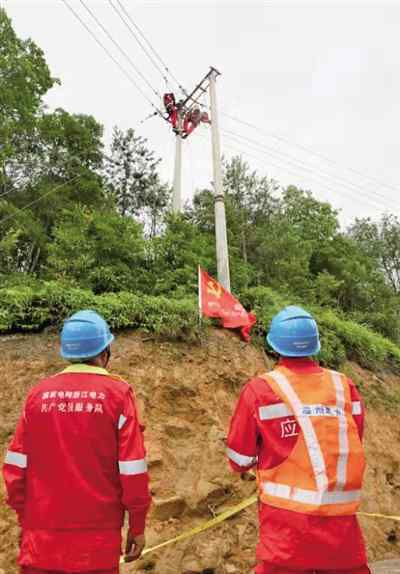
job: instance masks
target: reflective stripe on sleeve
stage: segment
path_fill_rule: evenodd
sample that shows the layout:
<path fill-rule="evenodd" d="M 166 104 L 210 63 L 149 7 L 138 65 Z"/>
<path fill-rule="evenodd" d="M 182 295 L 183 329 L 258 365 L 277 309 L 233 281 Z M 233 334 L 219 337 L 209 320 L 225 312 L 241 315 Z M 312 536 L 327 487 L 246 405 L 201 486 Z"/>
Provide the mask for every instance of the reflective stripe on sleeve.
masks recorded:
<path fill-rule="evenodd" d="M 338 417 L 339 427 L 339 454 L 337 464 L 337 483 L 336 485 L 338 490 L 343 490 L 346 484 L 347 478 L 347 469 L 349 453 L 349 443 L 347 427 L 347 420 L 344 414 L 345 408 L 345 399 L 343 382 L 340 374 L 334 371 L 331 371 L 332 380 L 335 386 L 336 398 L 338 411 L 344 413 Z"/>
<path fill-rule="evenodd" d="M 118 461 L 119 467 L 119 471 L 121 475 L 134 475 L 141 474 L 147 472 L 147 463 L 145 459 L 136 459 L 138 460 L 122 461 Z"/>
<path fill-rule="evenodd" d="M 125 423 L 127 419 L 128 418 L 121 414 L 119 418 L 118 425 L 118 429 L 121 430 Z"/>
<path fill-rule="evenodd" d="M 24 454 L 11 451 L 7 451 L 5 459 L 5 464 L 9 464 L 23 469 L 28 467 L 27 466 L 27 455 Z"/>
<path fill-rule="evenodd" d="M 254 464 L 257 460 L 257 457 L 253 456 L 249 456 L 241 454 L 233 450 L 234 449 L 227 448 L 227 454 L 230 460 L 234 462 L 238 465 L 243 467 L 247 467 Z"/>
<path fill-rule="evenodd" d="M 260 420 L 270 420 L 287 417 L 289 416 L 293 416 L 293 412 L 283 403 L 279 403 L 273 405 L 263 406 L 259 407 L 259 416 Z"/>
<path fill-rule="evenodd" d="M 353 401 L 352 404 L 352 414 L 355 415 L 360 415 L 362 414 L 362 410 L 361 403 L 360 401 Z"/>
<path fill-rule="evenodd" d="M 292 488 L 287 485 L 268 482 L 264 482 L 262 486 L 266 495 L 282 498 L 305 504 L 316 506 L 335 504 L 345 504 L 359 501 L 361 497 L 361 490 L 343 491 L 344 490 L 320 492 L 296 488 Z"/>

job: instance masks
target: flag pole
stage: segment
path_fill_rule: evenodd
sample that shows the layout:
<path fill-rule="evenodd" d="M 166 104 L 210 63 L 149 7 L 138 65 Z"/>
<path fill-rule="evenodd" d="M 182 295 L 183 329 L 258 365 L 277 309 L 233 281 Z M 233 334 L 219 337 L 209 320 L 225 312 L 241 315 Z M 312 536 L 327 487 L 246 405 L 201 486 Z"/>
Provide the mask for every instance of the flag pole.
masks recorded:
<path fill-rule="evenodd" d="M 202 308 L 201 289 L 201 268 L 199 264 L 198 266 L 198 296 L 199 316 L 199 324 L 201 324 L 202 316 Z"/>

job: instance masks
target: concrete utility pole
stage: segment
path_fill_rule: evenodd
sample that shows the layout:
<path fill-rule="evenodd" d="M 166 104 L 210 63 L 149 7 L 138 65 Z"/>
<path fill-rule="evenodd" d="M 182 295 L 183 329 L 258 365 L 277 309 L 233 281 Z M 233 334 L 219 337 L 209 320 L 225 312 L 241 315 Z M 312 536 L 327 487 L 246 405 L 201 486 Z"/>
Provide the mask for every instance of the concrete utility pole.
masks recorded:
<path fill-rule="evenodd" d="M 222 178 L 221 161 L 220 145 L 218 121 L 216 95 L 216 77 L 221 74 L 212 67 L 209 75 L 211 114 L 212 148 L 213 154 L 213 175 L 214 179 L 215 211 L 216 247 L 217 259 L 218 280 L 227 291 L 230 292 L 230 281 L 229 260 L 227 236 L 225 207 L 224 200 L 224 194 Z"/>
<path fill-rule="evenodd" d="M 181 183 L 182 177 L 182 125 L 183 121 L 181 109 L 178 109 L 178 115 L 177 128 L 176 139 L 175 160 L 174 175 L 173 198 L 173 213 L 180 213 L 182 210 Z"/>

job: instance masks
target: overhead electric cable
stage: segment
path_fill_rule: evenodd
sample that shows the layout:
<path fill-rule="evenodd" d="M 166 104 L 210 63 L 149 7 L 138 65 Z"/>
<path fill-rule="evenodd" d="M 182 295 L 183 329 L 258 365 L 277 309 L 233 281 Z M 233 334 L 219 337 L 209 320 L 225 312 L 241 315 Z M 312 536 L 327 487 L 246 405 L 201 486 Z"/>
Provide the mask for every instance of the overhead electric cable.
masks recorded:
<path fill-rule="evenodd" d="M 52 188 L 41 196 L 19 209 L 24 210 L 38 202 L 48 195 L 69 184 L 73 182 L 82 177 L 82 174 L 79 174 L 66 181 Z M 119 166 L 122 164 L 109 156 L 103 153 L 102 155 L 102 159 Z M 6 196 L 13 192 L 18 193 L 20 192 L 16 189 L 12 189 L 0 195 L 0 200 Z M 0 224 L 9 219 L 12 215 L 0 220 Z M 139 124 L 144 122 L 148 118 L 144 118 Z M 74 159 L 80 159 L 78 158 L 71 158 Z"/>
<path fill-rule="evenodd" d="M 299 169 L 318 173 L 320 177 L 322 177 L 330 179 L 341 186 L 351 190 L 354 195 L 354 191 L 358 192 L 357 200 L 359 200 L 361 195 L 363 197 L 367 196 L 373 200 L 377 199 L 380 201 L 390 201 L 389 198 L 362 188 L 353 183 L 336 176 L 328 172 L 325 172 L 308 164 L 303 161 L 293 157 L 286 153 L 266 145 L 250 138 L 235 133 L 228 130 L 221 130 L 221 133 L 224 133 L 226 137 L 242 140 L 254 148 L 265 152 L 266 151 L 276 156 L 282 156 L 285 160 L 294 165 Z"/>
<path fill-rule="evenodd" d="M 274 163 L 268 155 L 260 150 L 254 150 L 267 158 L 267 162 L 262 165 L 267 168 L 270 165 L 282 170 L 306 181 L 305 176 L 300 174 L 296 171 L 287 167 L 287 164 L 281 165 Z M 311 176 L 315 183 L 332 192 L 336 195 L 342 195 L 354 199 L 354 194 L 342 189 L 342 187 L 333 187 L 324 181 L 318 181 L 315 176 Z M 229 147 L 237 153 L 246 155 L 255 159 L 259 162 L 263 161 L 261 157 L 248 152 L 242 148 L 238 149 L 229 144 L 224 143 L 224 147 Z M 380 203 L 375 199 L 365 200 L 364 198 L 364 202 L 376 208 L 384 209 L 388 208 L 391 209 L 393 205 L 384 205 Z M 306 168 L 302 168 L 298 167 L 297 169 L 301 169 L 304 171 L 313 171 Z M 281 161 L 278 157 L 278 161 Z"/>
<path fill-rule="evenodd" d="M 303 175 L 293 169 L 288 168 L 287 165 L 281 165 L 274 162 L 268 157 L 267 162 L 262 164 L 260 163 L 257 165 L 261 166 L 267 170 L 271 166 L 283 171 L 284 173 L 292 175 L 296 177 L 296 180 L 302 181 L 305 188 L 310 188 L 311 186 L 305 175 Z M 320 190 L 324 190 L 328 196 L 333 192 L 336 195 L 343 195 L 347 197 L 349 196 L 346 192 L 340 191 L 324 182 L 320 182 L 311 176 L 313 186 L 317 185 Z M 237 148 L 229 144 L 225 143 L 224 146 L 241 155 L 244 155 L 254 159 L 258 162 L 263 162 L 263 158 L 255 155 L 243 149 Z M 380 205 L 372 201 L 368 202 L 365 202 L 374 207 L 381 207 Z M 298 185 L 297 183 L 293 185 Z"/>
<path fill-rule="evenodd" d="M 44 198 L 65 186 L 79 179 L 83 175 L 79 174 L 70 179 L 52 188 L 43 194 L 39 197 L 18 209 L 21 211 L 27 209 L 40 201 Z M 15 214 L 11 214 L 0 220 L 0 224 L 4 223 L 4 222 L 15 218 Z"/>
<path fill-rule="evenodd" d="M 6 191 L 1 194 L 0 195 L 0 199 L 4 199 L 3 198 L 11 193 L 16 192 L 15 188 L 10 188 L 10 189 Z"/>
<path fill-rule="evenodd" d="M 253 155 L 247 150 L 236 148 L 236 151 L 258 160 L 260 163 L 265 158 L 267 159 L 266 163 L 262 163 L 263 167 L 268 166 L 273 166 L 286 172 L 295 175 L 305 181 L 308 186 L 317 186 L 331 191 L 333 195 L 345 197 L 353 201 L 358 199 L 353 192 L 344 187 L 340 184 L 334 186 L 335 182 L 323 180 L 318 178 L 318 174 L 313 175 L 312 170 L 302 167 L 294 165 L 294 167 L 286 163 L 278 164 L 271 161 L 271 157 L 266 153 L 256 149 L 251 150 L 261 154 L 263 157 Z M 376 209 L 387 210 L 393 210 L 393 204 L 385 203 L 381 202 L 377 199 L 368 197 L 364 197 L 363 202 Z M 303 173 L 302 175 L 298 170 L 305 172 L 310 172 L 309 178 Z M 232 145 L 224 143 L 225 146 L 235 150 Z M 282 159 L 274 157 L 272 158 L 280 162 L 285 162 Z M 240 142 L 233 142 L 240 145 Z"/>
<path fill-rule="evenodd" d="M 111 59 L 124 75 L 146 100 L 157 112 L 158 114 L 162 115 L 161 111 L 158 109 L 148 96 L 114 56 L 104 45 L 97 37 L 86 23 L 74 9 L 69 4 L 66 0 L 61 0 L 90 35 L 95 41 L 103 50 L 107 55 Z"/>
<path fill-rule="evenodd" d="M 113 37 L 99 19 L 96 15 L 86 4 L 84 0 L 80 0 L 80 2 L 89 14 L 97 24 L 102 30 L 107 37 L 116 47 L 125 58 L 130 64 L 135 71 L 152 91 L 157 97 L 161 99 L 161 95 L 159 93 L 146 78 L 123 48 L 119 44 Z"/>
<path fill-rule="evenodd" d="M 120 10 L 113 2 L 112 0 L 107 0 L 112 8 L 125 25 L 135 40 L 139 45 L 157 70 L 168 85 L 170 83 L 168 79 L 163 70 L 146 47 L 143 44 L 143 43 L 135 32 L 130 24 L 126 19 L 124 15 Z"/>
<path fill-rule="evenodd" d="M 348 166 L 343 166 L 337 161 L 307 146 L 293 142 L 281 135 L 273 132 L 266 131 L 255 125 L 224 112 L 220 113 L 231 120 L 251 128 L 268 137 L 271 137 L 277 140 L 297 148 L 301 149 L 301 150 L 320 158 L 332 165 L 351 172 L 358 176 L 369 180 L 382 186 L 395 191 L 399 191 L 399 187 L 382 181 L 366 173 Z"/>
<path fill-rule="evenodd" d="M 188 94 L 185 89 L 158 53 L 137 24 L 135 22 L 120 0 L 116 0 L 121 9 L 134 27 L 148 46 L 155 56 L 159 61 L 165 70 L 171 77 L 183 93 L 187 96 Z"/>
<path fill-rule="evenodd" d="M 287 165 L 280 165 L 271 161 L 270 157 L 265 154 L 262 154 L 267 158 L 267 162 L 263 161 L 263 157 L 257 156 L 241 148 L 237 148 L 228 143 L 224 142 L 223 147 L 228 148 L 241 156 L 244 155 L 257 161 L 257 165 L 262 169 L 265 169 L 268 173 L 270 165 L 271 166 L 283 171 L 286 174 L 294 175 L 296 178 L 296 183 L 292 183 L 295 185 L 299 185 L 298 181 L 306 190 L 311 188 L 310 184 L 305 175 L 301 174 L 293 169 L 288 168 Z M 314 178 L 312 185 L 316 184 L 326 191 L 330 191 L 335 194 L 349 196 L 344 192 L 332 187 L 325 182 L 320 182 Z M 382 208 L 382 206 L 375 202 L 367 202 L 367 203 L 375 208 Z M 284 187 L 279 183 L 280 188 Z M 203 135 L 199 137 L 203 137 L 206 139 Z M 263 153 L 260 150 L 259 153 Z"/>

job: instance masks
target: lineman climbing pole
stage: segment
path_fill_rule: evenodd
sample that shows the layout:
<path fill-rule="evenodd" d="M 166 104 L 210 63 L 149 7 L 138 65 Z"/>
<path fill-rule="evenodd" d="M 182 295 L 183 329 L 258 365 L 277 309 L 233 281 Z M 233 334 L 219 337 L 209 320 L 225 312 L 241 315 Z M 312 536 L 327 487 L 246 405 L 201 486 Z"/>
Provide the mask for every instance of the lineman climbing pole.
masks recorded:
<path fill-rule="evenodd" d="M 214 196 L 215 200 L 215 225 L 218 280 L 225 289 L 230 292 L 230 277 L 224 194 L 222 178 L 221 158 L 216 95 L 216 78 L 221 74 L 212 66 L 211 69 L 194 90 L 181 101 L 175 104 L 175 108 L 170 110 L 165 117 L 173 126 L 176 137 L 173 197 L 173 210 L 176 214 L 182 211 L 181 185 L 182 155 L 182 140 L 190 136 L 197 126 L 201 123 L 211 123 Z M 206 112 L 201 112 L 200 98 L 209 92 L 211 113 L 211 122 Z M 177 112 L 176 120 L 172 120 L 173 116 L 173 111 Z"/>

